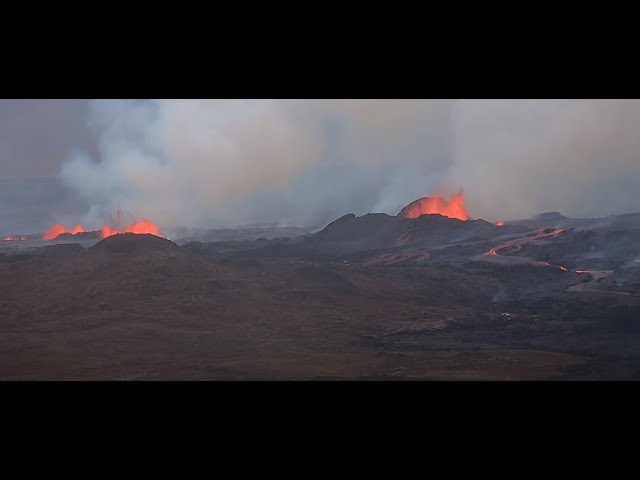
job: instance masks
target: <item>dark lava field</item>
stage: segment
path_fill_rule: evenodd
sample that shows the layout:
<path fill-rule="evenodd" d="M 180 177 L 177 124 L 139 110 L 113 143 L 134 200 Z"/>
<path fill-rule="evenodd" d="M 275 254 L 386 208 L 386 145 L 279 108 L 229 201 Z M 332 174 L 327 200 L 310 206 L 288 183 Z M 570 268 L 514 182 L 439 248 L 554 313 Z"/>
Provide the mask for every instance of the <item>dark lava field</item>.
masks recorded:
<path fill-rule="evenodd" d="M 627 380 L 640 379 L 640 214 L 594 219 L 570 219 L 555 212 L 498 226 L 481 220 L 462 221 L 434 214 L 411 218 L 378 214 L 344 216 L 316 233 L 288 228 L 288 236 L 227 230 L 223 235 L 169 240 L 151 235 L 122 234 L 103 239 L 70 235 L 54 240 L 0 241 L 0 380 Z"/>

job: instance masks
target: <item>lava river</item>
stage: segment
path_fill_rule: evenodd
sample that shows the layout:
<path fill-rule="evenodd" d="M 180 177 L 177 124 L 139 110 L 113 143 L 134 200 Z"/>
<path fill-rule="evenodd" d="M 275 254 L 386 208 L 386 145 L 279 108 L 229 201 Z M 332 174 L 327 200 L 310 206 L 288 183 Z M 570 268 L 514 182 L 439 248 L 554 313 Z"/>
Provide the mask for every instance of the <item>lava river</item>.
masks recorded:
<path fill-rule="evenodd" d="M 484 253 L 481 257 L 486 260 L 495 261 L 502 263 L 538 266 L 544 266 L 557 268 L 563 271 L 568 271 L 567 267 L 554 265 L 547 262 L 539 261 L 528 257 L 514 256 L 501 256 L 499 252 L 507 250 L 510 253 L 516 252 L 522 249 L 522 246 L 542 238 L 547 238 L 554 237 L 562 233 L 567 229 L 561 228 L 556 229 L 542 229 L 531 235 L 512 239 L 497 246 Z"/>

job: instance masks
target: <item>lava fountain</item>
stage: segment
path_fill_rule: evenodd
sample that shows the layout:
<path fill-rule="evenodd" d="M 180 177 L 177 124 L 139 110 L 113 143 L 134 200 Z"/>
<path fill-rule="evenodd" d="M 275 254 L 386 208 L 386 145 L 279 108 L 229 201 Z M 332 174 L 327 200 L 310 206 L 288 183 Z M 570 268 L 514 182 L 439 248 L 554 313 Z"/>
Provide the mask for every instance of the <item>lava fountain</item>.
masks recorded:
<path fill-rule="evenodd" d="M 459 193 L 451 197 L 449 201 L 440 196 L 434 196 L 426 197 L 416 200 L 402 209 L 398 216 L 410 219 L 414 219 L 426 214 L 437 214 L 451 218 L 467 221 L 470 218 L 466 210 L 464 203 L 464 193 L 461 189 Z"/>
<path fill-rule="evenodd" d="M 118 217 L 117 221 L 112 220 L 110 225 L 103 226 L 100 231 L 100 235 L 102 239 L 118 234 L 126 233 L 145 234 L 151 234 L 157 236 L 161 236 L 158 226 L 148 220 L 136 221 L 132 219 L 131 223 L 123 227 L 121 223 L 122 212 L 118 211 Z M 42 235 L 43 240 L 53 240 L 64 234 L 70 234 L 74 235 L 88 231 L 81 225 L 77 225 L 72 229 L 67 229 L 63 224 L 55 224 Z"/>
<path fill-rule="evenodd" d="M 116 227 L 117 228 L 113 228 L 108 226 L 103 226 L 101 235 L 103 239 L 114 235 L 124 233 L 147 234 L 151 234 L 157 236 L 161 236 L 159 231 L 159 227 L 148 220 L 147 219 L 131 224 L 121 229 Z"/>
<path fill-rule="evenodd" d="M 60 235 L 67 233 L 69 233 L 73 235 L 86 232 L 85 228 L 81 225 L 77 225 L 72 229 L 67 230 L 65 226 L 61 224 L 55 224 L 48 230 L 44 233 L 42 238 L 45 240 L 52 240 L 56 238 Z"/>

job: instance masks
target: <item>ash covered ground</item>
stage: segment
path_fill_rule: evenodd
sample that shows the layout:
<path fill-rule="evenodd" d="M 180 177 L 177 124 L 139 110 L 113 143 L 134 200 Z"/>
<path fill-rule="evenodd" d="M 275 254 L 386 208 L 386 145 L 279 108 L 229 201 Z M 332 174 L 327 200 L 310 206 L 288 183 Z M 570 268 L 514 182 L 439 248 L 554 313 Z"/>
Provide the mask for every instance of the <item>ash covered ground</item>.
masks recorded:
<path fill-rule="evenodd" d="M 464 221 L 433 214 L 412 218 L 382 214 L 346 215 L 314 234 L 314 228 L 267 228 L 176 232 L 172 241 L 151 235 L 121 234 L 101 240 L 98 234 L 65 235 L 48 242 L 31 235 L 27 240 L 0 242 L 0 379 L 8 380 L 543 380 L 640 379 L 640 214 L 594 219 L 570 219 L 555 212 L 498 226 L 481 220 Z"/>

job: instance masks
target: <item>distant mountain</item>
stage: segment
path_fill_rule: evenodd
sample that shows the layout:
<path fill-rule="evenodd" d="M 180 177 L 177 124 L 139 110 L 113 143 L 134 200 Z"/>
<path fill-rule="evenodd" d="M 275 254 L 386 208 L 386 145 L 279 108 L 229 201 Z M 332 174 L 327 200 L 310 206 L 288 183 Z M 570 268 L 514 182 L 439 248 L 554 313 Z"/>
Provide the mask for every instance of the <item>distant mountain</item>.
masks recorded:
<path fill-rule="evenodd" d="M 532 218 L 536 220 L 549 221 L 553 221 L 566 220 L 570 219 L 567 217 L 558 212 L 546 212 L 537 215 L 533 217 Z"/>

